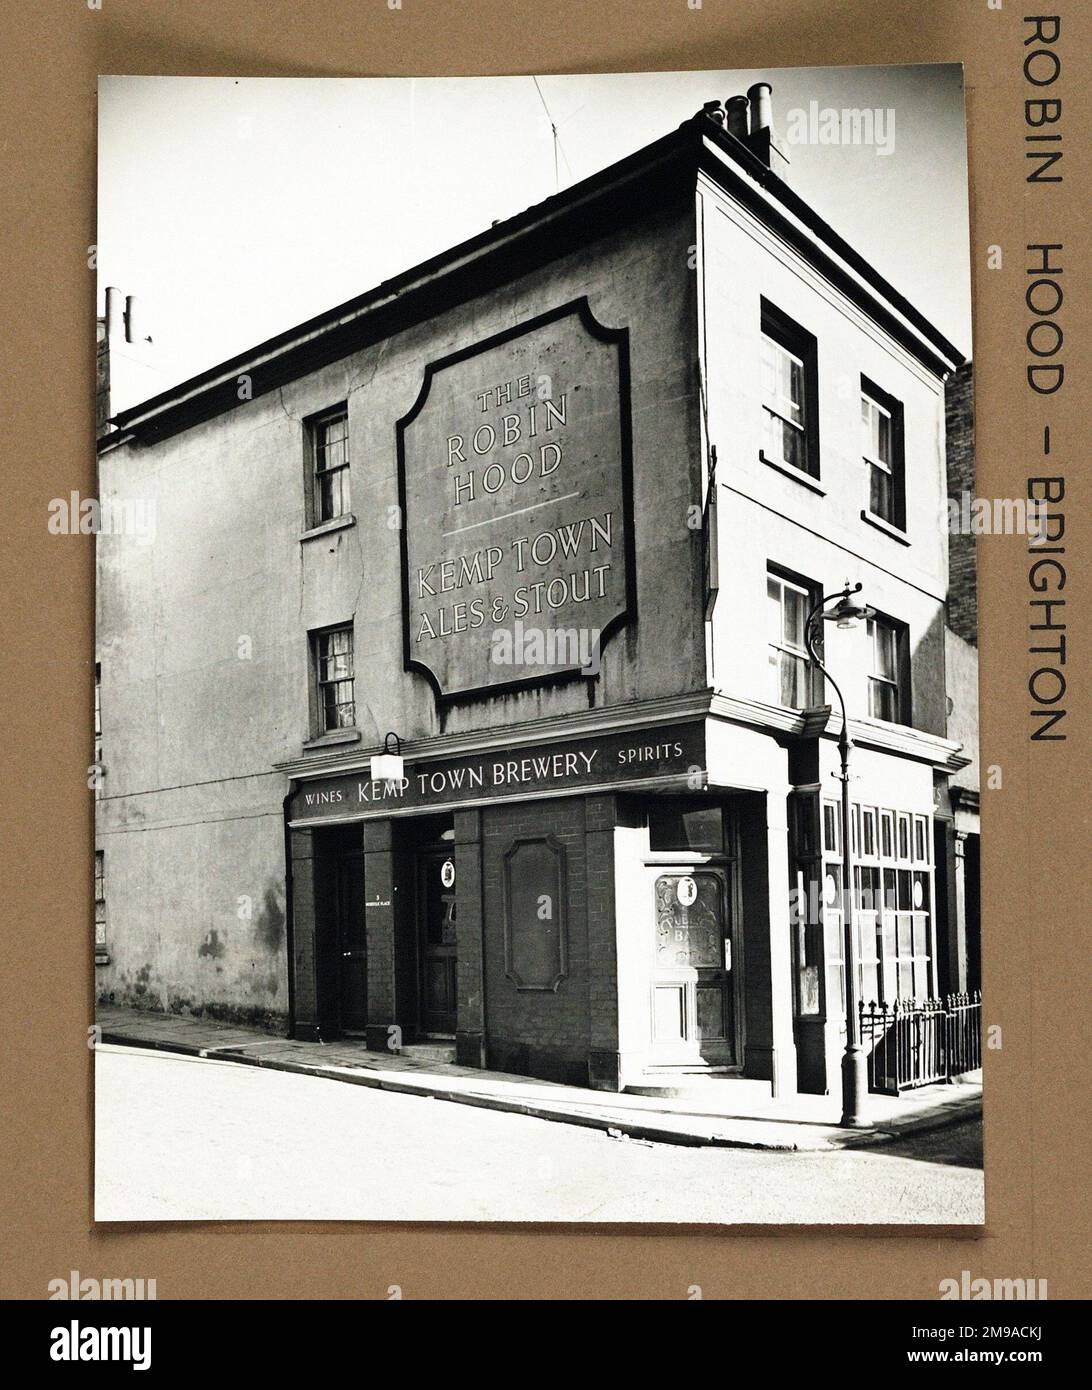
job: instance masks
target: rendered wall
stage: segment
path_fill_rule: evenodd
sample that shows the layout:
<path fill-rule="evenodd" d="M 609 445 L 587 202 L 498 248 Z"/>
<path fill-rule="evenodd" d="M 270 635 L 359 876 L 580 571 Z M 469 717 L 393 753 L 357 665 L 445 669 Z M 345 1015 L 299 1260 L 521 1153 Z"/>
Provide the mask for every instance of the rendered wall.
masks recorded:
<path fill-rule="evenodd" d="M 311 732 L 307 631 L 352 620 L 355 624 L 357 717 L 363 748 L 392 728 L 405 740 L 587 709 L 584 682 L 454 706 L 443 725 L 427 681 L 402 667 L 399 531 L 390 521 L 397 504 L 395 426 L 419 393 L 424 364 L 586 294 L 600 323 L 630 329 L 637 624 L 609 642 L 595 693 L 596 704 L 676 694 L 705 685 L 704 636 L 699 606 L 700 536 L 687 526 L 687 508 L 698 495 L 692 274 L 687 263 L 694 234 L 691 202 L 656 210 L 641 227 L 620 230 L 591 247 L 271 393 L 241 400 L 233 411 L 151 445 L 125 445 L 102 455 L 100 497 L 154 507 L 155 541 L 120 535 L 100 537 L 98 599 L 106 783 L 98 808 L 98 843 L 105 850 L 109 964 L 97 968 L 100 995 L 150 1008 L 213 1013 L 282 1027 L 288 1012 L 284 932 L 283 778 L 272 765 L 299 756 Z M 354 524 L 304 541 L 307 416 L 348 400 Z"/>

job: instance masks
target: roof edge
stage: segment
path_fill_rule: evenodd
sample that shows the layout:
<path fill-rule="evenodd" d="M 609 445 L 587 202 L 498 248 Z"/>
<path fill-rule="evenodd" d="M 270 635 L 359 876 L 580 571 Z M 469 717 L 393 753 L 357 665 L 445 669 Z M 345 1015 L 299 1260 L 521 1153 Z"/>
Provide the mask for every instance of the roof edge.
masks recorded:
<path fill-rule="evenodd" d="M 98 441 L 101 453 L 145 436 L 157 438 L 227 411 L 237 402 L 237 377 L 265 372 L 260 390 L 256 382 L 253 395 L 264 394 L 327 361 L 333 361 L 422 317 L 423 296 L 443 284 L 496 268 L 496 284 L 519 273 L 520 250 L 557 224 L 566 223 L 571 234 L 589 241 L 602 234 L 603 208 L 612 199 L 633 203 L 642 185 L 672 175 L 696 178 L 699 167 L 714 178 L 728 195 L 740 199 L 803 254 L 826 261 L 819 267 L 875 321 L 942 379 L 968 359 L 947 338 L 743 142 L 728 132 L 703 110 L 668 134 L 585 179 L 443 251 L 360 294 L 110 417 L 116 429 Z M 461 301 L 454 286 L 439 311 Z"/>

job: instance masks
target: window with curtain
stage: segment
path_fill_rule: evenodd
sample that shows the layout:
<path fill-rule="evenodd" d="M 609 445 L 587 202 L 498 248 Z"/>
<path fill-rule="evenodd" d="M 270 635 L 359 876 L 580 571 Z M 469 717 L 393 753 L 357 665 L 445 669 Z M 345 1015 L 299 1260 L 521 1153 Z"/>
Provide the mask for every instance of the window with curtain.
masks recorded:
<path fill-rule="evenodd" d="M 778 466 L 784 466 L 819 477 L 817 374 L 817 344 L 813 336 L 766 300 L 761 300 L 761 396 L 763 415 L 762 455 L 765 460 Z"/>
<path fill-rule="evenodd" d="M 313 525 L 350 515 L 348 416 L 346 407 L 339 407 L 311 422 L 313 462 Z"/>
<path fill-rule="evenodd" d="M 814 602 L 814 590 L 769 570 L 767 579 L 769 698 L 775 703 L 792 708 L 806 708 L 814 702 L 813 667 L 806 648 L 805 629 L 807 618 Z"/>
<path fill-rule="evenodd" d="M 862 376 L 861 383 L 861 411 L 862 453 L 869 477 L 868 512 L 900 530 L 905 529 L 905 502 L 903 440 L 903 411 L 900 403 Z"/>
<path fill-rule="evenodd" d="M 867 621 L 867 634 L 870 654 L 869 693 L 869 716 L 894 723 L 907 722 L 909 680 L 906 626 L 877 614 Z"/>
<path fill-rule="evenodd" d="M 317 678 L 319 721 L 319 733 L 355 727 L 355 695 L 353 641 L 353 629 L 351 624 L 317 633 L 313 636 Z"/>

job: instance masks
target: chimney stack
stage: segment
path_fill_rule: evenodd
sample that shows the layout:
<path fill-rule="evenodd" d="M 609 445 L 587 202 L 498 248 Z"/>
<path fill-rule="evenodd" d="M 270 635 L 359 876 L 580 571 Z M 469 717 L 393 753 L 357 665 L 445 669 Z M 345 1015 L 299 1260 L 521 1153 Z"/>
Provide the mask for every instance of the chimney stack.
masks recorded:
<path fill-rule="evenodd" d="M 743 144 L 766 166 L 782 175 L 789 162 L 788 157 L 775 136 L 773 126 L 772 89 L 768 82 L 752 84 L 746 95 L 733 95 L 725 103 L 727 133 Z M 713 103 L 706 103 L 703 109 L 711 117 Z"/>

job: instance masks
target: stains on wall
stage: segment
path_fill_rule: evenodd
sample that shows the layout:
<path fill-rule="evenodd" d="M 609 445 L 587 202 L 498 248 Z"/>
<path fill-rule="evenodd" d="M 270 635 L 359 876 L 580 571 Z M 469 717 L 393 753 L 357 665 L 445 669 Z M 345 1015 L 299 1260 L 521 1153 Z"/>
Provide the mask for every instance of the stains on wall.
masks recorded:
<path fill-rule="evenodd" d="M 284 898 L 284 884 L 271 880 L 265 890 L 262 907 L 255 921 L 255 937 L 258 944 L 271 954 L 275 955 L 280 952 L 284 940 L 286 916 Z"/>
<path fill-rule="evenodd" d="M 217 959 L 222 957 L 225 952 L 225 946 L 219 937 L 219 933 L 215 929 L 211 929 L 206 935 L 198 949 L 198 957 Z"/>

